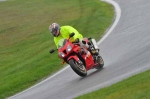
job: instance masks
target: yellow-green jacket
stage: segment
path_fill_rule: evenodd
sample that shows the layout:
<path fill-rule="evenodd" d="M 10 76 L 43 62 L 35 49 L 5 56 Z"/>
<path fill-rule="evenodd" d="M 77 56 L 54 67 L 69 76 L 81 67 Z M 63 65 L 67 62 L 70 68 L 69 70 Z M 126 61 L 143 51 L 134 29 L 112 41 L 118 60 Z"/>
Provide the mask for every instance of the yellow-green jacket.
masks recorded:
<path fill-rule="evenodd" d="M 82 39 L 83 37 L 76 29 L 70 26 L 62 26 L 60 29 L 60 33 L 58 37 L 54 37 L 54 41 L 56 45 L 57 49 L 58 47 L 58 41 L 63 38 L 67 39 L 68 37 L 69 39 L 69 33 L 70 35 L 73 31 L 75 34 L 70 40 L 71 42 L 75 40 L 77 38 Z"/>

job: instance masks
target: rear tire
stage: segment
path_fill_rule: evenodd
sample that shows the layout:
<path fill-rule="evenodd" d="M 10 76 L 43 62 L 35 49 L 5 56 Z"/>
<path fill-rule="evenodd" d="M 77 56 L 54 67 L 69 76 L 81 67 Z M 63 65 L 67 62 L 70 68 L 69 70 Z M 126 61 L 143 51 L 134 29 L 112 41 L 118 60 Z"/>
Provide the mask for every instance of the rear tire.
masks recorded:
<path fill-rule="evenodd" d="M 75 72 L 79 75 L 79 76 L 84 77 L 88 74 L 87 73 L 85 66 L 82 64 L 83 65 L 78 64 L 75 60 L 74 62 L 74 59 L 71 59 L 68 61 L 71 67 L 74 71 Z"/>
<path fill-rule="evenodd" d="M 100 69 L 103 68 L 104 64 L 104 62 L 101 56 L 98 56 L 97 60 L 98 66 L 97 64 L 96 69 Z"/>

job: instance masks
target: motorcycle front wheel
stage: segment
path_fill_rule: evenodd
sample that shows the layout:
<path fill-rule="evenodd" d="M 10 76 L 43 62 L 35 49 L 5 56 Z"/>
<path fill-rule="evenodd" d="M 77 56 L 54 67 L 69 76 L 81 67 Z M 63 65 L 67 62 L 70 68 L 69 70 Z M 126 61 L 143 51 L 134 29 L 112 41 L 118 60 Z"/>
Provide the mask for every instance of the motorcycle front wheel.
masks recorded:
<path fill-rule="evenodd" d="M 70 58 L 69 63 L 71 67 L 74 71 L 75 72 L 79 75 L 79 76 L 84 77 L 88 74 L 87 73 L 85 66 L 82 64 L 80 64 L 73 59 L 71 59 Z"/>

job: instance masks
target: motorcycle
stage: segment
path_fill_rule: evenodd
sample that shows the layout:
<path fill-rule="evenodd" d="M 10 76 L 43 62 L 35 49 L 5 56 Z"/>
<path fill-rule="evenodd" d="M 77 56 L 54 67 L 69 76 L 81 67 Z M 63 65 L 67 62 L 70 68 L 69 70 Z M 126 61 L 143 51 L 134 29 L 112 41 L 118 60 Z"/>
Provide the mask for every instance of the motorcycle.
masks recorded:
<path fill-rule="evenodd" d="M 89 38 L 87 39 L 89 40 L 82 40 L 83 45 L 84 44 L 88 44 L 89 46 L 89 48 L 83 47 L 80 46 L 79 41 L 74 42 L 70 42 L 70 38 L 74 36 L 76 34 L 72 33 L 70 34 L 68 39 L 63 39 L 59 40 L 58 45 L 58 49 L 55 50 L 53 49 L 50 50 L 50 53 L 52 53 L 56 51 L 57 50 L 58 52 L 58 57 L 62 59 L 64 64 L 65 62 L 69 64 L 74 71 L 75 72 L 79 75 L 79 76 L 84 77 L 87 75 L 87 71 L 94 68 L 99 69 L 103 68 L 104 64 L 104 62 L 102 58 L 99 53 L 99 49 L 97 45 L 96 46 L 96 42 L 95 39 Z"/>

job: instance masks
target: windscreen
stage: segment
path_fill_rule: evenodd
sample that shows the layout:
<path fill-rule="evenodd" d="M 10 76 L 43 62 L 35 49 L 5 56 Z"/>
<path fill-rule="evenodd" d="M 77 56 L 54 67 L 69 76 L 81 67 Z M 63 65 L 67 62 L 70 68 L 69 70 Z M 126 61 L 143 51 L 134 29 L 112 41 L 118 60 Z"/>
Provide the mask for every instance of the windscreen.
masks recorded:
<path fill-rule="evenodd" d="M 60 39 L 58 43 L 58 48 L 60 48 L 65 45 L 66 41 L 66 39 Z"/>

